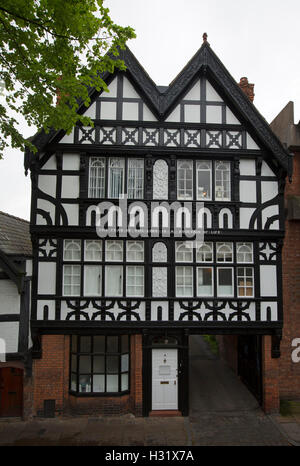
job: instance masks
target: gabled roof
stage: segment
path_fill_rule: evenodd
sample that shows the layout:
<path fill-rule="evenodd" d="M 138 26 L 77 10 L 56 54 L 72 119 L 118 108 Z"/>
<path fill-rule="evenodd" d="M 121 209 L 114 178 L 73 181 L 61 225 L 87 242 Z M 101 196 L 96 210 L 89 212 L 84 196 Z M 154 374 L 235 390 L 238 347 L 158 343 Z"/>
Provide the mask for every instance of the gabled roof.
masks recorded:
<path fill-rule="evenodd" d="M 163 119 L 170 113 L 180 98 L 199 73 L 206 76 L 223 94 L 241 116 L 244 122 L 260 141 L 261 145 L 270 151 L 287 174 L 291 177 L 292 171 L 292 158 L 290 153 L 284 148 L 279 140 L 272 131 L 268 123 L 262 116 L 244 93 L 216 55 L 212 50 L 208 42 L 204 41 L 202 46 L 172 82 L 167 89 L 159 87 L 155 84 L 129 49 L 120 52 L 120 58 L 124 60 L 127 68 L 126 73 L 141 92 L 150 108 L 158 119 Z M 59 131 L 53 131 L 47 134 L 42 131 L 32 138 L 32 142 L 41 150 L 59 134 Z M 25 169 L 29 169 L 29 153 L 25 159 Z M 91 88 L 90 93 L 92 100 L 96 97 L 96 91 Z M 79 109 L 79 113 L 85 111 L 86 107 L 82 104 Z M 111 76 L 108 72 L 103 75 L 104 81 Z"/>
<path fill-rule="evenodd" d="M 29 230 L 29 222 L 25 220 L 8 214 L 0 211 L 0 251 L 8 255 L 15 255 L 32 256 L 32 247 L 30 235 Z"/>

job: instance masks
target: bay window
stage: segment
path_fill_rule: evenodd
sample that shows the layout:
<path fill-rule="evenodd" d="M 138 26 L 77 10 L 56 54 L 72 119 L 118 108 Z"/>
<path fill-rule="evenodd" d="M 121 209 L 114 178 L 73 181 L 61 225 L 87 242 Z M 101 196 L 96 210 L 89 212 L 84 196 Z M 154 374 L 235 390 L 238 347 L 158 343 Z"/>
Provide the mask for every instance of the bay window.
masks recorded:
<path fill-rule="evenodd" d="M 70 391 L 82 394 L 96 393 L 100 394 L 113 393 L 120 393 L 128 391 L 129 387 L 129 339 L 128 335 L 116 336 L 106 336 L 102 335 L 88 336 L 79 336 L 73 335 L 71 339 L 71 344 Z"/>

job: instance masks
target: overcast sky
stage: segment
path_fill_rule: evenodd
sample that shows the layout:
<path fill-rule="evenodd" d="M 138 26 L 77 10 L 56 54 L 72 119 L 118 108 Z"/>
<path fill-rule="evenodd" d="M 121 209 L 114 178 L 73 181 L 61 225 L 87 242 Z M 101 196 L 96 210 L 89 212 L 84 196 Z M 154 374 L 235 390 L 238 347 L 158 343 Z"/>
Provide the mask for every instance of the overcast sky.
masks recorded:
<path fill-rule="evenodd" d="M 144 68 L 157 85 L 168 85 L 202 45 L 202 34 L 207 31 L 209 44 L 233 77 L 238 82 L 242 76 L 248 77 L 250 83 L 254 83 L 254 104 L 269 124 L 289 101 L 295 101 L 295 124 L 300 120 L 300 32 L 299 24 L 300 0 L 253 0 L 246 2 L 235 0 L 151 0 L 105 0 L 105 6 L 109 8 L 112 19 L 122 26 L 130 25 L 136 30 L 137 38 L 128 42 L 129 47 Z M 4 160 L 0 160 L 0 210 L 29 220 L 30 206 L 30 177 L 25 178 L 23 166 L 23 154 L 15 150 L 7 150 Z M 24 133 L 28 138 L 36 131 L 24 125 Z"/>

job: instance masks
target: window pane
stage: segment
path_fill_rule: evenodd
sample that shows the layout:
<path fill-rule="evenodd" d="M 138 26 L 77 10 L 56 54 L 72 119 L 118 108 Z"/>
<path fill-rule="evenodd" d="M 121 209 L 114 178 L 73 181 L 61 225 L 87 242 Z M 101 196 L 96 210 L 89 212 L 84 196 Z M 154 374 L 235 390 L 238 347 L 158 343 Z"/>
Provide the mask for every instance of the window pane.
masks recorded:
<path fill-rule="evenodd" d="M 122 261 L 123 259 L 123 242 L 121 241 L 106 241 L 106 261 Z"/>
<path fill-rule="evenodd" d="M 181 262 L 192 262 L 193 260 L 193 245 L 190 241 L 187 241 L 183 242 L 176 242 L 176 261 Z"/>
<path fill-rule="evenodd" d="M 77 375 L 72 373 L 71 376 L 71 390 L 76 391 L 77 391 Z"/>
<path fill-rule="evenodd" d="M 93 241 L 88 240 L 86 241 L 85 242 L 85 260 L 90 261 L 101 261 L 102 259 L 102 242 L 100 241 Z"/>
<path fill-rule="evenodd" d="M 127 372 L 129 368 L 129 355 L 127 354 L 125 354 L 121 356 L 121 372 Z"/>
<path fill-rule="evenodd" d="M 144 184 L 144 159 L 128 159 L 128 178 L 127 182 L 128 190 L 128 199 L 139 199 L 143 198 Z"/>
<path fill-rule="evenodd" d="M 142 242 L 127 241 L 126 248 L 127 246 L 127 261 L 132 262 L 140 262 L 144 261 L 144 243 Z"/>
<path fill-rule="evenodd" d="M 114 198 L 118 198 L 124 194 L 124 159 L 119 158 L 109 159 L 109 197 Z"/>
<path fill-rule="evenodd" d="M 124 353 L 129 351 L 129 339 L 127 335 L 122 335 L 121 340 L 121 352 Z"/>
<path fill-rule="evenodd" d="M 105 372 L 104 357 L 105 356 L 94 356 L 93 361 L 93 372 L 96 373 L 103 373 Z"/>
<path fill-rule="evenodd" d="M 213 294 L 213 269 L 211 268 L 198 268 L 197 271 L 198 285 L 197 292 L 198 296 L 212 296 Z"/>
<path fill-rule="evenodd" d="M 233 247 L 232 243 L 217 243 L 216 247 L 217 249 L 217 262 L 232 262 L 233 260 Z"/>
<path fill-rule="evenodd" d="M 89 336 L 83 336 L 81 337 L 80 338 L 80 352 L 90 352 L 91 350 L 91 337 Z"/>
<path fill-rule="evenodd" d="M 85 266 L 84 269 L 84 295 L 89 296 L 101 296 L 102 286 L 102 267 L 100 266 Z"/>
<path fill-rule="evenodd" d="M 94 347 L 93 351 L 95 352 L 93 353 L 100 353 L 105 352 L 105 337 L 103 336 L 94 336 L 93 339 Z"/>
<path fill-rule="evenodd" d="M 213 247 L 212 243 L 202 243 L 204 244 L 200 244 L 198 248 L 197 247 L 196 258 L 197 262 L 212 262 L 213 260 Z"/>
<path fill-rule="evenodd" d="M 81 240 L 64 240 L 64 260 L 75 261 L 80 260 L 81 258 Z"/>
<path fill-rule="evenodd" d="M 90 198 L 94 198 L 105 197 L 105 159 L 97 157 L 90 157 L 89 174 L 89 187 L 88 194 Z"/>
<path fill-rule="evenodd" d="M 225 200 L 230 200 L 231 197 L 230 192 L 230 162 L 218 162 L 218 160 L 215 164 L 215 198 L 220 201 Z"/>
<path fill-rule="evenodd" d="M 126 295 L 129 296 L 143 296 L 144 294 L 144 267 L 140 266 L 127 266 L 126 269 L 127 284 L 126 287 Z"/>
<path fill-rule="evenodd" d="M 194 268 L 186 266 L 188 267 L 176 267 L 176 295 L 179 296 L 192 296 L 193 294 L 193 269 Z"/>
<path fill-rule="evenodd" d="M 197 162 L 197 199 L 211 199 L 211 162 L 207 161 L 203 162 Z"/>
<path fill-rule="evenodd" d="M 87 375 L 81 375 L 79 378 L 79 392 L 85 393 L 87 392 L 91 392 L 91 376 Z"/>
<path fill-rule="evenodd" d="M 226 296 L 231 296 L 233 293 L 232 272 L 232 269 L 225 269 L 219 268 L 218 271 L 218 294 Z"/>
<path fill-rule="evenodd" d="M 80 356 L 79 361 L 79 373 L 83 374 L 86 373 L 90 373 L 91 371 L 91 357 L 89 356 Z"/>
<path fill-rule="evenodd" d="M 123 391 L 128 390 L 128 373 L 125 373 L 121 375 L 121 390 Z"/>
<path fill-rule="evenodd" d="M 107 375 L 107 392 L 117 392 L 119 391 L 118 384 L 119 376 L 117 375 Z"/>
<path fill-rule="evenodd" d="M 177 161 L 177 195 L 178 199 L 193 199 L 193 161 Z"/>
<path fill-rule="evenodd" d="M 122 296 L 123 294 L 123 267 L 119 266 L 106 266 L 105 269 L 105 280 L 106 296 Z"/>
<path fill-rule="evenodd" d="M 105 390 L 105 375 L 94 375 L 93 378 L 93 392 L 102 392 L 102 394 Z"/>
<path fill-rule="evenodd" d="M 110 353 L 114 353 L 118 352 L 118 337 L 116 336 L 108 336 L 107 339 L 107 352 Z"/>

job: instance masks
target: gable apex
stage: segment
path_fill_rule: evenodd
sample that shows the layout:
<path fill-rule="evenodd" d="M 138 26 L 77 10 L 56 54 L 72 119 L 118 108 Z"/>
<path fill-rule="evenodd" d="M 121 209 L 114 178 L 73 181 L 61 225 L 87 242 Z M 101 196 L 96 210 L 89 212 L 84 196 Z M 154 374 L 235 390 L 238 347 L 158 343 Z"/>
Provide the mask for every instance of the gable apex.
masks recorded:
<path fill-rule="evenodd" d="M 190 92 L 192 88 L 201 77 L 205 77 L 209 83 L 210 98 L 215 101 L 224 95 L 230 106 L 231 112 L 241 116 L 251 134 L 259 141 L 261 146 L 272 153 L 287 174 L 291 177 L 292 171 L 292 157 L 272 131 L 269 125 L 244 93 L 216 55 L 212 50 L 208 42 L 204 40 L 203 44 L 167 88 L 162 88 L 156 85 L 135 57 L 128 47 L 120 52 L 119 58 L 125 61 L 126 72 L 122 72 L 130 84 L 127 92 L 136 92 L 141 95 L 144 101 L 156 118 L 162 121 L 172 114 L 181 99 Z M 46 136 L 42 131 L 35 136 L 32 141 L 40 150 L 60 132 L 51 132 Z M 103 79 L 112 82 L 114 77 L 119 71 L 112 74 L 107 72 L 103 74 Z M 96 91 L 91 88 L 90 95 L 93 102 Z M 82 113 L 85 109 L 82 104 L 78 111 Z"/>

